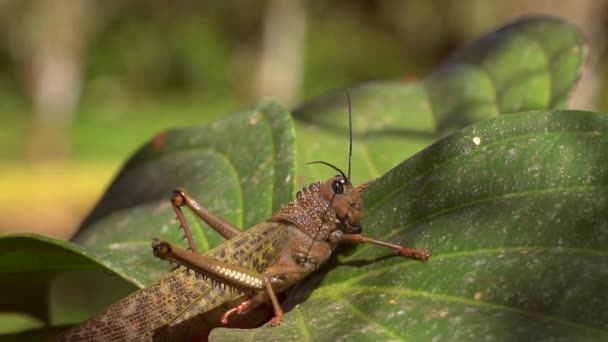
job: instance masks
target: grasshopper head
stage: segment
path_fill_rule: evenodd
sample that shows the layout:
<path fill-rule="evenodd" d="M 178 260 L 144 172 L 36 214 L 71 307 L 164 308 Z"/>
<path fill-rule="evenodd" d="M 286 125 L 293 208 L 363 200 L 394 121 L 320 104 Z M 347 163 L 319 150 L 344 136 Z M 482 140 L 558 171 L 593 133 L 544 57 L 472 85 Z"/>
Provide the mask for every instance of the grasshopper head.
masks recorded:
<path fill-rule="evenodd" d="M 359 193 L 349 180 L 345 175 L 337 175 L 324 182 L 321 192 L 323 197 L 329 201 L 333 210 L 335 211 L 337 219 L 343 226 L 343 231 L 349 234 L 361 232 L 361 219 L 363 215 L 363 205 Z"/>

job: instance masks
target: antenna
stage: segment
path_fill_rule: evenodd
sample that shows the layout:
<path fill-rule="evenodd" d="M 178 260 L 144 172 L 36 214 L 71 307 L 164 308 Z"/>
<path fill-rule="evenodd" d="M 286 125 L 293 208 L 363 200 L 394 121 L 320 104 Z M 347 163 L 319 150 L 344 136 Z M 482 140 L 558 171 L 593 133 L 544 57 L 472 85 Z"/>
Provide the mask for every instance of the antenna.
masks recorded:
<path fill-rule="evenodd" d="M 347 181 L 350 181 L 351 171 L 352 147 L 352 121 L 351 102 L 349 93 L 347 88 L 344 89 L 347 98 L 349 118 L 349 144 L 348 167 L 348 171 L 347 175 L 340 169 L 332 164 L 324 161 L 315 161 L 309 162 L 306 164 L 323 164 L 332 168 L 339 172 Z"/>
<path fill-rule="evenodd" d="M 347 178 L 343 171 L 337 167 L 327 162 L 323 161 L 314 161 L 306 163 L 309 164 L 322 164 L 330 167 L 337 171 L 348 181 L 350 181 L 349 178 Z"/>
<path fill-rule="evenodd" d="M 349 145 L 348 166 L 348 178 L 350 181 L 351 171 L 352 148 L 352 120 L 351 103 L 350 96 L 347 88 L 344 89 L 347 98 L 349 117 Z"/>
<path fill-rule="evenodd" d="M 349 145 L 348 168 L 348 178 L 341 169 L 327 162 L 323 161 L 315 161 L 309 162 L 306 164 L 322 164 L 330 167 L 334 169 L 340 173 L 349 183 L 350 181 L 351 170 L 352 148 L 352 119 L 351 102 L 349 93 L 347 88 L 344 89 L 347 98 L 349 113 Z M 317 231 L 316 231 L 311 243 L 308 248 L 306 254 L 307 258 L 311 249 L 319 233 L 321 226 Z M 334 193 L 331 198 L 329 203 L 323 215 L 324 218 L 329 211 L 332 205 L 335 198 L 336 194 Z"/>

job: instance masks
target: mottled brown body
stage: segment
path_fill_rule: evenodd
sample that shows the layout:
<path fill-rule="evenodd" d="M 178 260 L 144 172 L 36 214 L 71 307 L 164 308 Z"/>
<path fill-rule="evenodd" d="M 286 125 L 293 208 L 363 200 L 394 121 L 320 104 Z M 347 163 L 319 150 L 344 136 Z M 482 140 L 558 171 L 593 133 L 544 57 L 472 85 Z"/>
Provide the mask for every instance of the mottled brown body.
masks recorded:
<path fill-rule="evenodd" d="M 191 339 L 220 324 L 227 324 L 231 316 L 242 314 L 265 302 L 272 302 L 275 315 L 268 324 L 272 326 L 279 324 L 284 314 L 275 294 L 304 279 L 326 262 L 340 243 L 369 243 L 393 249 L 403 256 L 426 261 L 430 255 L 428 250 L 418 251 L 360 235 L 363 207 L 359 193 L 372 182 L 366 183 L 356 188 L 350 182 L 350 158 L 352 154 L 352 122 L 350 112 L 350 98 L 346 92 L 349 103 L 349 126 L 351 130 L 348 176 L 330 163 L 320 162 L 337 170 L 340 174 L 325 181 L 314 183 L 297 193 L 296 199 L 288 203 L 268 220 L 242 232 L 197 203 L 184 188 L 175 190 L 171 202 L 186 235 L 190 252 L 165 241 L 153 238 L 152 247 L 155 256 L 179 264 L 179 268 L 154 284 L 138 291 L 90 319 L 56 337 L 54 341 L 180 341 Z M 228 241 L 203 255 L 199 255 L 181 208 L 186 205 Z"/>
<path fill-rule="evenodd" d="M 354 188 L 344 176 L 336 176 L 323 183 L 314 183 L 298 193 L 295 200 L 291 201 L 266 221 L 242 233 L 231 231 L 232 227 L 216 228 L 227 223 L 216 217 L 207 217 L 197 211 L 205 211 L 182 189 L 177 190 L 173 200 L 179 219 L 181 212 L 179 206 L 186 204 L 219 231 L 225 229 L 224 234 L 229 240 L 202 256 L 231 265 L 236 265 L 266 276 L 272 289 L 247 288 L 222 276 L 201 272 L 203 277 L 197 277 L 194 272 L 186 272 L 182 266 L 152 285 L 136 292 L 97 315 L 57 337 L 55 341 L 127 341 L 182 340 L 196 336 L 207 326 L 218 326 L 220 313 L 229 309 L 233 315 L 245 312 L 268 300 L 269 292 L 280 292 L 305 277 L 327 261 L 341 240 L 349 242 L 372 242 L 376 240 L 362 241 L 359 233 L 363 207 L 358 193 L 364 187 Z M 178 248 L 167 242 L 155 240 L 156 248 L 162 245 L 164 253 L 177 253 Z M 162 254 L 155 248 L 155 255 L 183 264 L 178 257 Z M 235 310 L 239 305 L 243 306 L 242 312 Z M 188 268 L 199 270 L 196 265 Z"/>

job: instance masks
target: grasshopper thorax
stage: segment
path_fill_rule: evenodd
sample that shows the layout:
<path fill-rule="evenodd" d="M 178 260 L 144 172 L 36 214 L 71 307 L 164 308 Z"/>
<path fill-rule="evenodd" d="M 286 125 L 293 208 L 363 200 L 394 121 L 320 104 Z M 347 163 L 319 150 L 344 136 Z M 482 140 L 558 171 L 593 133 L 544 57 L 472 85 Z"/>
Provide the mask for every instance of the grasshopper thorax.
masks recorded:
<path fill-rule="evenodd" d="M 269 221 L 289 222 L 295 225 L 313 241 L 327 241 L 335 230 L 346 234 L 361 233 L 361 219 L 363 215 L 363 205 L 357 188 L 354 187 L 345 175 L 338 175 L 323 182 L 312 183 L 297 193 L 296 199 L 288 203 L 271 217 Z"/>

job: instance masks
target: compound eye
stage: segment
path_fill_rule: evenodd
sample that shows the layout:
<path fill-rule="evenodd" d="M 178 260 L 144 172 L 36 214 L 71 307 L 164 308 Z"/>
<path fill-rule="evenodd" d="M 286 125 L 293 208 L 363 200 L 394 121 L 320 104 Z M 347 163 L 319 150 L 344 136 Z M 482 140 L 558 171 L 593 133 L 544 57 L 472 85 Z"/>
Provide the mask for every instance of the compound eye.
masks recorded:
<path fill-rule="evenodd" d="M 337 179 L 333 181 L 331 185 L 332 189 L 335 194 L 342 194 L 344 191 L 344 180 L 342 179 Z"/>

